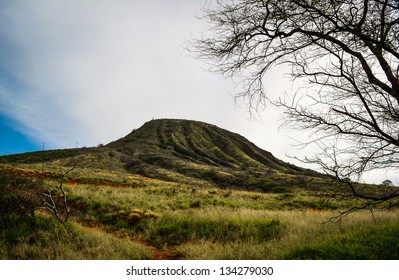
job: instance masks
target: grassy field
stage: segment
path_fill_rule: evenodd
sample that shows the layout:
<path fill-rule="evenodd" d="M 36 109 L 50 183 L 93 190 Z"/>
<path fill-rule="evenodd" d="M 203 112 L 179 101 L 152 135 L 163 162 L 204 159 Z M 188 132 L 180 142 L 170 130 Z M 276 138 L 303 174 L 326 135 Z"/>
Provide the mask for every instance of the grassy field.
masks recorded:
<path fill-rule="evenodd" d="M 340 201 L 325 197 L 319 192 L 294 188 L 281 193 L 271 193 L 217 188 L 210 185 L 200 185 L 170 182 L 114 172 L 74 170 L 65 182 L 65 186 L 72 211 L 71 220 L 65 226 L 44 211 L 37 212 L 35 217 L 22 217 L 2 218 L 0 226 L 0 259 L 399 259 L 399 209 L 394 208 L 389 211 L 377 212 L 366 211 L 354 213 L 339 222 L 328 222 L 342 210 L 354 205 L 357 201 Z M 44 184 L 49 187 L 57 184 L 57 168 L 46 167 L 48 172 Z M 25 166 L 20 175 L 34 177 L 38 170 L 34 168 Z M 3 170 L 10 169 L 3 166 Z"/>

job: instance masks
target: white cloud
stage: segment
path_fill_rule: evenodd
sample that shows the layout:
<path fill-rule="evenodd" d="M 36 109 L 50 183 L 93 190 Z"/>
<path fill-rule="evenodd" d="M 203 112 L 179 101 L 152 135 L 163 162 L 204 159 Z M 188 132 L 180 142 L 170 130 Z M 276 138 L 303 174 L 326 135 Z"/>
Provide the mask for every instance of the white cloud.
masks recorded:
<path fill-rule="evenodd" d="M 75 145 L 76 141 L 89 145 L 112 140 L 152 117 L 172 117 L 201 118 L 201 114 L 212 115 L 208 110 L 225 103 L 229 96 L 225 94 L 227 82 L 222 82 L 192 65 L 195 61 L 182 54 L 184 41 L 196 27 L 197 23 L 193 16 L 199 5 L 182 1 L 41 1 L 19 1 L 8 5 L 3 15 L 3 23 L 8 23 L 7 29 L 3 29 L 2 33 L 16 51 L 12 61 L 13 67 L 6 69 L 12 72 L 17 83 L 12 96 L 7 102 L 16 120 L 24 125 L 25 133 L 30 135 L 40 142 L 47 141 L 53 146 L 60 147 Z M 221 110 L 212 110 L 219 114 Z"/>
<path fill-rule="evenodd" d="M 65 1 L 13 1 L 1 12 L 1 36 L 5 38 L 13 51 L 10 55 L 10 65 L 7 69 L 15 79 L 11 97 L 3 98 L 3 110 L 7 105 L 8 111 L 20 124 L 20 129 L 39 143 L 46 142 L 47 147 L 72 147 L 76 144 L 90 146 L 111 141 L 123 136 L 152 118 L 182 118 L 206 121 L 242 134 L 258 145 L 273 152 L 276 156 L 283 157 L 289 145 L 285 135 L 278 134 L 275 112 L 265 112 L 265 123 L 248 121 L 249 116 L 245 109 L 235 105 L 231 94 L 235 89 L 231 81 L 222 79 L 218 76 L 205 72 L 199 62 L 188 56 L 184 49 L 185 40 L 203 28 L 202 23 L 194 17 L 200 10 L 200 1 Z M 268 91 L 281 91 L 274 75 Z"/>

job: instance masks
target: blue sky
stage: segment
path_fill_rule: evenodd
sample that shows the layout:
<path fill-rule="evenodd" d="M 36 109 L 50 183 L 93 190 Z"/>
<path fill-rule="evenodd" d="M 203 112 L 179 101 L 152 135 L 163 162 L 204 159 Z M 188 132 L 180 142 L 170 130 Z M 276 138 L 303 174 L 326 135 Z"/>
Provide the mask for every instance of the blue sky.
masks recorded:
<path fill-rule="evenodd" d="M 13 129 L 13 124 L 11 120 L 6 117 L 0 114 L 0 133 L 1 137 L 0 142 L 0 155 L 4 155 L 18 153 L 33 151 L 36 151 L 40 149 L 39 145 L 31 140 L 25 135 Z"/>

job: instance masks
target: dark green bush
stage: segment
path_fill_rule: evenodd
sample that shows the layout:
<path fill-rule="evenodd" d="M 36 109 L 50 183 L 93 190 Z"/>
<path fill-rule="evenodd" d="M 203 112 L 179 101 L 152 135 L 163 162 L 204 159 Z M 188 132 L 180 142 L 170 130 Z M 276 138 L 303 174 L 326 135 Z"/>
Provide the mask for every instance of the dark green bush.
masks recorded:
<path fill-rule="evenodd" d="M 34 210 L 42 204 L 41 194 L 43 191 L 43 185 L 41 180 L 31 178 L 14 174 L 0 174 L 0 218 L 15 216 L 34 216 Z"/>

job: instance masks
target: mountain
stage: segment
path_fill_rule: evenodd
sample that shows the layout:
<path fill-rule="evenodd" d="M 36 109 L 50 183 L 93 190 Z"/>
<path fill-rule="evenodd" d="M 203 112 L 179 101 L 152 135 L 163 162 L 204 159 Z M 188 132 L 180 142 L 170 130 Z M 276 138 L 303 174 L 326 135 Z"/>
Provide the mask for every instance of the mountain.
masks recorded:
<path fill-rule="evenodd" d="M 285 162 L 276 158 L 269 152 L 262 150 L 241 135 L 226 130 L 213 125 L 198 121 L 169 119 L 157 119 L 146 123 L 126 136 L 120 139 L 103 146 L 88 148 L 56 150 L 21 154 L 2 157 L 6 162 L 21 163 L 46 163 L 56 165 L 76 165 L 83 168 L 91 168 L 138 174 L 153 178 L 182 182 L 214 184 L 223 187 L 256 188 L 264 188 L 270 186 L 282 185 L 282 181 L 291 181 L 299 176 L 320 177 L 318 173 Z"/>
<path fill-rule="evenodd" d="M 117 150 L 129 156 L 134 159 L 138 159 L 150 164 L 157 164 L 165 166 L 182 161 L 224 168 L 240 169 L 245 168 L 268 168 L 282 171 L 295 172 L 296 168 L 276 158 L 270 153 L 259 148 L 240 135 L 223 129 L 213 125 L 197 121 L 165 119 L 151 121 L 146 123 L 140 128 L 134 131 L 125 137 L 118 140 L 107 145 L 107 147 Z"/>

